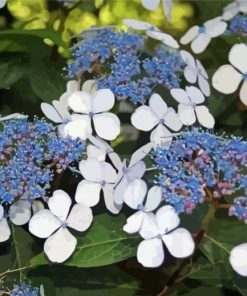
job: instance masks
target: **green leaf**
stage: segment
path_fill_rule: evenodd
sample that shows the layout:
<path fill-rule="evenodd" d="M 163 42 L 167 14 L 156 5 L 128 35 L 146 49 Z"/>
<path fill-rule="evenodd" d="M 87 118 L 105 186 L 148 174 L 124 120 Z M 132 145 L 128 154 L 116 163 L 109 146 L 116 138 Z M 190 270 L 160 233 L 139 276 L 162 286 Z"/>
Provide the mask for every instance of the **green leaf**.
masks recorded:
<path fill-rule="evenodd" d="M 184 296 L 206 296 L 210 295 L 215 296 L 224 296 L 223 290 L 217 287 L 207 287 L 203 286 L 191 290 L 187 293 L 184 294 Z"/>
<path fill-rule="evenodd" d="M 63 264 L 68 266 L 85 267 L 94 267 L 112 264 L 126 259 L 136 255 L 136 246 L 140 240 L 140 236 L 130 236 L 125 233 L 122 228 L 126 220 L 123 214 L 115 217 L 105 214 L 95 216 L 92 227 L 84 237 L 77 237 L 77 246 L 71 258 Z M 41 265 L 50 264 L 43 252 L 29 261 L 31 265 Z"/>

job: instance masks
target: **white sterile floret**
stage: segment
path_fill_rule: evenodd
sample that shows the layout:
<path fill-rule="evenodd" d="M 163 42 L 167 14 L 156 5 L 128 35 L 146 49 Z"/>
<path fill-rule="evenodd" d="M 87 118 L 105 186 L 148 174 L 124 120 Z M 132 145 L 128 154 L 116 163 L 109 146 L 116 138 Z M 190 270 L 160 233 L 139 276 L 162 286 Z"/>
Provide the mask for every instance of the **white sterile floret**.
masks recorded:
<path fill-rule="evenodd" d="M 40 238 L 46 238 L 44 246 L 44 251 L 50 261 L 54 262 L 61 263 L 68 259 L 71 256 L 75 249 L 77 244 L 77 239 L 69 232 L 68 228 L 72 228 L 80 232 L 87 231 L 93 220 L 91 208 L 84 204 L 75 204 L 70 211 L 70 209 L 72 202 L 67 193 L 62 190 L 56 190 L 48 202 L 49 209 L 44 209 L 36 213 L 29 221 L 29 231 L 34 235 Z"/>
<path fill-rule="evenodd" d="M 247 1 L 245 0 L 237 0 L 233 2 L 232 2 L 225 7 L 223 11 L 223 19 L 227 21 L 231 19 L 239 13 L 247 13 Z"/>
<path fill-rule="evenodd" d="M 164 44 L 170 47 L 175 49 L 179 48 L 179 45 L 177 41 L 170 35 L 159 30 L 158 28 L 147 22 L 142 21 L 134 19 L 124 19 L 124 24 L 128 26 L 130 28 L 137 30 L 146 31 L 146 35 L 153 39 L 160 41 Z"/>
<path fill-rule="evenodd" d="M 184 258 L 190 256 L 194 251 L 195 246 L 194 241 L 189 231 L 183 228 L 177 228 L 180 223 L 179 217 L 172 206 L 168 205 L 162 207 L 157 211 L 155 215 L 152 213 L 146 213 L 145 218 L 142 223 L 139 233 L 144 239 L 139 245 L 137 251 L 137 259 L 143 266 L 152 268 L 160 266 L 163 262 L 165 258 L 163 242 L 172 256 L 178 258 Z M 129 220 L 127 225 L 131 222 Z M 128 226 L 123 227 L 125 228 Z"/>
<path fill-rule="evenodd" d="M 7 219 L 4 216 L 4 209 L 2 205 L 0 203 L 0 243 L 8 240 L 11 234 L 10 229 L 8 225 Z"/>
<path fill-rule="evenodd" d="M 133 153 L 128 164 L 126 159 L 124 159 L 120 166 L 117 167 L 118 173 L 118 175 L 116 183 L 117 184 L 114 191 L 114 202 L 121 208 L 124 201 L 124 193 L 126 189 L 126 188 L 133 180 L 137 179 L 141 179 L 144 174 L 146 170 L 146 166 L 142 159 L 145 158 L 152 148 L 152 143 L 148 143 L 137 150 Z"/>
<path fill-rule="evenodd" d="M 210 42 L 212 38 L 218 37 L 224 33 L 227 27 L 227 22 L 223 21 L 221 17 L 217 17 L 207 21 L 200 27 L 196 25 L 190 28 L 186 33 L 180 40 L 181 44 L 187 44 L 191 42 L 191 48 L 193 52 L 198 54 L 203 52 L 206 49 Z"/>
<path fill-rule="evenodd" d="M 186 65 L 184 72 L 185 79 L 189 82 L 193 84 L 197 82 L 199 86 L 199 87 L 205 96 L 210 96 L 210 86 L 208 80 L 208 75 L 205 69 L 199 60 L 195 60 L 193 56 L 188 52 L 184 50 L 181 50 L 180 53 L 181 56 Z"/>
<path fill-rule="evenodd" d="M 127 186 L 123 196 L 124 202 L 131 208 L 138 211 L 131 216 L 127 220 L 127 224 L 123 227 L 124 231 L 130 234 L 138 232 L 141 230 L 143 224 L 147 214 L 153 211 L 160 205 L 162 198 L 162 192 L 161 187 L 157 186 L 151 187 L 149 191 L 146 184 L 143 180 L 139 179 L 135 179 L 129 184 Z M 146 201 L 145 199 L 146 196 Z"/>
<path fill-rule="evenodd" d="M 78 91 L 74 93 L 69 97 L 68 102 L 69 106 L 75 113 L 71 115 L 71 121 L 66 125 L 64 129 L 66 134 L 72 137 L 76 138 L 80 138 L 84 140 L 88 138 L 88 136 L 92 134 L 92 125 L 91 121 L 93 121 L 94 127 L 97 134 L 100 137 L 107 140 L 113 140 L 119 135 L 120 131 L 120 122 L 118 117 L 114 114 L 106 111 L 110 110 L 114 106 L 115 100 L 114 95 L 110 89 L 101 89 L 91 94 L 85 91 Z"/>
<path fill-rule="evenodd" d="M 240 44 L 235 44 L 231 49 L 229 53 L 229 57 L 228 58 L 231 64 L 222 65 L 214 74 L 212 80 L 212 84 L 215 89 L 222 93 L 226 94 L 230 94 L 235 92 L 238 88 L 242 81 L 243 81 L 242 85 L 240 89 L 239 97 L 243 104 L 247 105 L 247 45 L 242 43 Z"/>
<path fill-rule="evenodd" d="M 162 4 L 163 9 L 164 13 L 169 21 L 171 21 L 171 13 L 173 6 L 172 0 L 141 0 L 142 4 L 146 9 L 151 10 L 156 10 L 161 2 Z"/>
<path fill-rule="evenodd" d="M 166 127 L 174 131 L 178 131 L 181 129 L 182 125 L 178 115 L 173 108 L 169 107 L 168 109 L 167 105 L 161 97 L 157 94 L 153 94 L 149 101 L 149 106 L 144 105 L 137 108 L 131 117 L 131 122 L 133 126 L 140 130 L 145 131 L 150 131 L 155 127 L 150 136 L 150 139 L 154 146 L 158 145 L 165 142 L 168 147 L 172 140 L 172 133 Z"/>
<path fill-rule="evenodd" d="M 231 265 L 235 272 L 236 272 L 242 276 L 243 276 L 247 277 L 247 243 L 243 243 L 233 248 L 231 251 L 229 260 Z"/>
<path fill-rule="evenodd" d="M 91 157 L 86 160 L 82 160 L 79 165 L 80 172 L 84 178 L 78 185 L 76 192 L 75 199 L 78 203 L 82 203 L 87 205 L 91 207 L 97 205 L 100 199 L 101 190 L 103 190 L 104 198 L 107 209 L 111 212 L 115 214 L 119 212 L 113 200 L 114 189 L 115 183 L 117 179 L 117 174 L 114 168 L 108 163 L 104 161 L 99 161 L 96 159 Z"/>
<path fill-rule="evenodd" d="M 206 106 L 197 105 L 205 102 L 205 98 L 202 92 L 197 88 L 193 86 L 186 86 L 185 90 L 180 88 L 176 89 L 172 89 L 170 92 L 174 99 L 179 103 L 178 108 L 178 114 L 180 119 L 183 124 L 188 126 L 192 125 L 196 122 L 196 118 L 201 125 L 207 128 L 211 129 L 214 127 L 215 123 L 214 117 L 212 115 L 209 110 Z"/>
<path fill-rule="evenodd" d="M 35 213 L 44 208 L 44 206 L 42 202 L 37 200 L 33 200 L 33 201 L 28 198 L 28 193 L 26 193 L 19 199 L 12 204 L 9 209 L 9 218 L 12 223 L 19 226 L 26 224 L 30 219 L 32 215 L 32 212 Z"/>

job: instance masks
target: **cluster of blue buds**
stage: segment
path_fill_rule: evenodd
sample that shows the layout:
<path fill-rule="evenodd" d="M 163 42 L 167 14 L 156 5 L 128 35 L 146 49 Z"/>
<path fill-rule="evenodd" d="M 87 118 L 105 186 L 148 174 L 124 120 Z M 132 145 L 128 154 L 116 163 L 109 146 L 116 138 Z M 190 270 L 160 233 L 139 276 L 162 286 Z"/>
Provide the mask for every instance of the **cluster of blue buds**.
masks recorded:
<path fill-rule="evenodd" d="M 17 284 L 19 285 L 14 285 L 13 289 L 10 292 L 10 296 L 40 296 L 40 289 L 36 287 L 34 287 L 29 284 L 22 282 L 24 283 Z"/>
<path fill-rule="evenodd" d="M 233 204 L 230 208 L 229 210 L 229 214 L 230 216 L 234 216 L 238 218 L 238 219 L 247 223 L 247 197 L 240 196 L 235 198 Z"/>
<path fill-rule="evenodd" d="M 91 77 L 97 80 L 98 88 L 108 88 L 112 90 L 116 97 L 120 100 L 128 99 L 134 103 L 145 103 L 145 100 L 150 97 L 153 89 L 156 85 L 161 85 L 167 89 L 179 87 L 180 75 L 185 65 L 177 52 L 171 52 L 161 45 L 155 47 L 153 51 L 148 50 L 146 37 L 136 33 L 130 32 L 117 31 L 113 28 L 109 28 L 99 29 L 95 28 L 90 31 L 86 31 L 82 33 L 83 40 L 76 44 L 73 52 L 74 60 L 68 65 L 68 78 L 79 78 L 86 72 L 93 76 Z"/>
<path fill-rule="evenodd" d="M 198 203 L 204 202 L 206 196 L 212 200 L 218 202 L 221 197 L 232 194 L 238 190 L 246 191 L 246 177 L 243 169 L 247 166 L 247 143 L 238 138 L 232 137 L 228 138 L 220 136 L 220 137 L 206 131 L 202 131 L 196 129 L 183 133 L 175 139 L 169 148 L 160 146 L 152 154 L 154 162 L 160 173 L 156 178 L 155 182 L 163 187 L 163 195 L 165 202 L 172 204 L 178 212 L 184 212 L 191 213 Z"/>
<path fill-rule="evenodd" d="M 231 33 L 234 33 L 244 35 L 242 36 L 247 36 L 247 16 L 245 15 L 238 15 L 231 19 L 229 26 L 229 30 L 227 30 Z"/>
<path fill-rule="evenodd" d="M 85 149 L 85 143 L 68 138 L 66 139 L 60 139 L 57 135 L 54 127 L 50 124 L 43 120 L 36 119 L 32 122 L 28 122 L 25 118 L 21 120 L 11 120 L 5 121 L 3 130 L 0 134 L 0 149 L 1 153 L 0 160 L 0 201 L 11 204 L 16 199 L 20 197 L 28 191 L 30 199 L 40 198 L 45 196 L 46 189 L 53 179 L 54 168 L 59 169 L 64 169 L 72 162 L 80 159 Z"/>

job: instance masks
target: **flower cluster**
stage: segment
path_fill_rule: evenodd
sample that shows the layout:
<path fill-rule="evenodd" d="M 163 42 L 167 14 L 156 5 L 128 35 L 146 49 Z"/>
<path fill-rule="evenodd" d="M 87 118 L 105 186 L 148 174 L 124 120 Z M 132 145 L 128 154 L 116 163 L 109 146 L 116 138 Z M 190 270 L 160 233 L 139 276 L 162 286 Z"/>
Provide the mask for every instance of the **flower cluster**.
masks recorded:
<path fill-rule="evenodd" d="M 36 287 L 34 287 L 27 283 L 23 282 L 17 285 L 14 285 L 13 289 L 11 290 L 9 295 L 12 296 L 40 296 L 40 289 Z"/>
<path fill-rule="evenodd" d="M 246 197 L 240 196 L 235 198 L 233 204 L 230 208 L 229 211 L 229 215 L 231 216 L 235 216 L 240 220 L 245 221 L 243 222 L 247 223 L 247 199 Z"/>
<path fill-rule="evenodd" d="M 137 103 L 137 102 L 144 103 L 147 97 L 150 96 L 153 87 L 157 85 L 162 85 L 169 89 L 179 86 L 181 69 L 185 66 L 178 52 L 172 52 L 160 46 L 156 47 L 153 53 L 148 52 L 145 43 L 146 38 L 139 34 L 128 32 L 118 32 L 113 30 L 113 28 L 97 30 L 90 32 L 83 32 L 82 35 L 84 39 L 77 44 L 73 53 L 75 59 L 68 67 L 68 78 L 79 77 L 86 71 L 93 74 L 97 81 L 99 88 L 107 88 L 111 89 L 118 99 L 125 99 L 129 98 L 132 102 Z"/>
<path fill-rule="evenodd" d="M 64 168 L 70 163 L 80 158 L 84 150 L 84 143 L 70 139 L 62 139 L 58 138 L 55 132 L 54 127 L 43 120 L 36 119 L 31 123 L 24 119 L 19 120 L 9 120 L 4 122 L 4 128 L 0 135 L 0 148 L 1 152 L 0 167 L 0 200 L 10 204 L 16 199 L 20 197 L 27 191 L 31 200 L 45 196 L 45 190 L 53 178 L 53 174 L 52 167 L 59 169 Z"/>
<path fill-rule="evenodd" d="M 216 201 L 220 198 L 225 195 L 231 194 L 237 190 L 244 189 L 240 181 L 244 176 L 242 170 L 247 163 L 247 143 L 237 138 L 226 138 L 218 137 L 210 133 L 197 130 L 193 130 L 184 133 L 175 140 L 169 148 L 160 146 L 153 153 L 153 159 L 160 172 L 155 182 L 163 187 L 163 197 L 166 202 L 172 204 L 175 208 L 177 212 L 185 212 L 190 213 L 198 203 L 203 202 L 208 193 L 211 199 Z"/>
<path fill-rule="evenodd" d="M 247 34 L 247 16 L 243 15 L 238 15 L 231 19 L 229 26 L 229 32 L 232 33 L 240 34 L 246 36 Z"/>

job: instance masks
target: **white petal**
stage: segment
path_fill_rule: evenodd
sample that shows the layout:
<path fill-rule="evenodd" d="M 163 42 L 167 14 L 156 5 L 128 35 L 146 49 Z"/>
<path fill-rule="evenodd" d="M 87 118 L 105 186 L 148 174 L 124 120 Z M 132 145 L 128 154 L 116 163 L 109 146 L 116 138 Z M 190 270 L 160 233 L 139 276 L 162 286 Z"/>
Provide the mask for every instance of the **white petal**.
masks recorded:
<path fill-rule="evenodd" d="M 101 162 L 94 158 L 87 158 L 87 160 L 84 160 L 80 161 L 79 166 L 80 171 L 83 177 L 88 181 L 94 182 L 98 182 L 102 181 L 102 169 Z"/>
<path fill-rule="evenodd" d="M 159 119 L 151 110 L 148 106 L 142 106 L 138 108 L 137 108 L 131 117 L 131 122 L 133 126 L 140 130 L 145 131 L 150 131 L 153 127 L 157 125 L 159 121 Z M 145 119 L 145 120 L 142 119 L 146 118 Z"/>
<path fill-rule="evenodd" d="M 114 203 L 116 203 L 118 205 L 122 205 L 124 201 L 124 192 L 127 187 L 129 183 L 128 178 L 124 176 L 115 188 L 114 193 Z"/>
<path fill-rule="evenodd" d="M 38 212 L 30 219 L 29 224 L 29 231 L 34 235 L 40 238 L 46 238 L 50 236 L 55 231 L 60 227 L 61 227 L 62 223 L 58 218 L 53 215 L 51 211 L 45 209 Z"/>
<path fill-rule="evenodd" d="M 197 106 L 195 109 L 195 110 L 199 123 L 203 126 L 209 129 L 211 129 L 213 128 L 215 124 L 215 120 L 211 113 L 210 113 L 208 108 L 205 106 Z"/>
<path fill-rule="evenodd" d="M 172 97 L 179 103 L 185 104 L 189 104 L 191 102 L 187 93 L 184 89 L 176 88 L 173 89 L 172 88 L 170 92 Z"/>
<path fill-rule="evenodd" d="M 52 101 L 52 102 L 54 106 L 59 114 L 63 121 L 64 122 L 68 121 L 69 119 L 70 121 L 70 113 L 68 111 L 68 105 L 66 105 L 63 103 L 59 101 L 55 100 Z"/>
<path fill-rule="evenodd" d="M 199 33 L 199 26 L 194 26 L 190 28 L 180 40 L 180 43 L 183 44 L 187 44 L 191 42 Z"/>
<path fill-rule="evenodd" d="M 199 74 L 203 76 L 204 78 L 208 79 L 208 75 L 204 67 L 199 60 L 196 60 L 196 65 L 198 69 Z"/>
<path fill-rule="evenodd" d="M 145 211 L 148 212 L 154 211 L 160 204 L 162 199 L 162 191 L 160 186 L 153 186 L 153 188 L 152 186 L 148 192 L 147 197 L 147 199 L 145 205 Z"/>
<path fill-rule="evenodd" d="M 0 221 L 3 217 L 4 213 L 4 209 L 2 205 L 0 203 Z"/>
<path fill-rule="evenodd" d="M 158 238 L 152 238 L 154 239 L 145 240 L 140 243 L 137 250 L 137 258 L 138 262 L 142 264 L 143 266 L 148 267 L 154 268 L 159 266 L 163 263 L 164 259 L 164 252 L 163 247 L 162 240 Z"/>
<path fill-rule="evenodd" d="M 0 9 L 4 7 L 6 4 L 7 0 L 1 0 L 0 3 Z"/>
<path fill-rule="evenodd" d="M 190 256 L 194 251 L 195 245 L 191 235 L 189 231 L 183 228 L 178 228 L 170 233 L 162 236 L 162 238 L 167 248 L 171 255 L 177 258 L 184 258 Z"/>
<path fill-rule="evenodd" d="M 151 143 L 147 143 L 149 144 L 146 144 L 135 151 L 132 155 L 130 160 L 129 167 L 134 165 L 138 162 L 143 159 L 148 155 L 152 148 L 152 144 Z"/>
<path fill-rule="evenodd" d="M 8 225 L 7 220 L 6 218 L 2 218 L 1 220 L 0 218 L 0 243 L 8 240 L 11 234 L 10 229 Z"/>
<path fill-rule="evenodd" d="M 63 121 L 62 117 L 61 117 L 56 109 L 51 105 L 47 103 L 41 103 L 41 109 L 45 116 L 52 121 L 56 123 L 62 123 Z"/>
<path fill-rule="evenodd" d="M 247 107 L 247 81 L 244 81 L 242 86 L 240 90 L 240 99 L 244 105 L 245 104 Z"/>
<path fill-rule="evenodd" d="M 164 117 L 164 124 L 170 128 L 170 129 L 174 131 L 178 131 L 182 128 L 182 124 L 180 120 L 178 115 L 173 108 L 169 107 L 167 112 Z"/>
<path fill-rule="evenodd" d="M 110 89 L 99 89 L 101 90 L 97 90 L 92 97 L 92 110 L 94 113 L 98 113 L 107 111 L 111 109 L 114 105 L 115 101 L 115 99 L 114 95 Z"/>
<path fill-rule="evenodd" d="M 106 152 L 101 149 L 93 145 L 89 144 L 87 147 L 87 156 L 90 157 L 97 159 L 99 161 L 104 161 L 106 156 Z"/>
<path fill-rule="evenodd" d="M 93 220 L 93 217 L 91 208 L 86 205 L 82 204 L 75 204 L 72 209 L 66 222 L 68 226 L 78 231 L 82 232 L 88 229 L 90 226 Z"/>
<path fill-rule="evenodd" d="M 242 13 L 246 14 L 247 12 L 247 5 L 246 0 L 238 0 L 239 5 L 239 9 Z"/>
<path fill-rule="evenodd" d="M 242 79 L 242 75 L 230 65 L 223 65 L 215 72 L 212 78 L 212 84 L 215 89 L 220 92 L 226 94 L 230 94 L 236 91 Z"/>
<path fill-rule="evenodd" d="M 238 14 L 239 10 L 239 4 L 238 6 L 237 2 L 233 2 L 229 4 L 224 8 L 223 19 L 227 21 L 231 19 Z"/>
<path fill-rule="evenodd" d="M 127 223 L 123 226 L 123 230 L 128 233 L 131 234 L 138 232 L 141 228 L 143 220 L 145 213 L 138 211 L 132 215 L 127 219 Z"/>
<path fill-rule="evenodd" d="M 242 276 L 247 276 L 247 243 L 243 243 L 237 246 L 232 249 L 230 255 L 229 260 L 232 267 L 236 272 Z"/>
<path fill-rule="evenodd" d="M 90 95 L 86 92 L 82 91 L 78 91 L 71 94 L 71 95 L 68 99 L 68 103 L 70 108 L 75 112 L 88 114 L 91 110 L 92 99 Z"/>
<path fill-rule="evenodd" d="M 103 187 L 104 199 L 106 207 L 110 212 L 114 214 L 118 214 L 119 213 L 121 209 L 121 205 L 118 205 L 114 203 L 114 184 L 107 184 Z"/>
<path fill-rule="evenodd" d="M 106 162 L 100 162 L 101 170 L 102 174 L 101 181 L 105 181 L 107 183 L 115 183 L 117 178 L 117 174 L 115 170 L 112 165 Z"/>
<path fill-rule="evenodd" d="M 19 199 L 10 206 L 9 211 L 9 217 L 12 223 L 16 225 L 23 225 L 27 223 L 30 220 L 31 216 L 31 202 L 27 200 L 25 200 Z"/>
<path fill-rule="evenodd" d="M 210 86 L 208 80 L 201 75 L 199 73 L 198 78 L 198 83 L 201 90 L 206 97 L 210 96 Z"/>
<path fill-rule="evenodd" d="M 75 197 L 76 202 L 84 204 L 91 207 L 95 206 L 99 202 L 100 198 L 101 185 L 97 183 L 91 182 L 85 181 L 87 180 L 83 180 L 78 184 L 76 192 Z"/>
<path fill-rule="evenodd" d="M 91 123 L 90 118 L 86 115 L 80 115 L 80 117 L 79 117 L 72 115 L 72 117 L 73 121 L 70 122 L 65 125 L 64 129 L 64 133 L 69 136 L 73 138 L 79 138 L 83 140 L 86 140 L 88 136 L 92 133 Z"/>
<path fill-rule="evenodd" d="M 181 122 L 185 125 L 189 126 L 195 123 L 196 122 L 196 118 L 194 108 L 191 106 L 187 105 L 179 104 L 178 109 L 179 119 L 180 117 Z"/>
<path fill-rule="evenodd" d="M 161 144 L 167 146 L 165 147 L 169 147 L 170 146 L 172 142 L 172 138 L 171 133 L 164 125 L 160 124 L 151 132 L 150 139 L 150 140 L 154 148 Z"/>
<path fill-rule="evenodd" d="M 108 140 L 114 140 L 120 133 L 120 121 L 118 117 L 115 114 L 107 112 L 108 113 L 103 113 L 94 115 L 93 118 L 94 125 L 97 135 L 102 138 Z"/>
<path fill-rule="evenodd" d="M 161 0 L 141 0 L 142 4 L 146 9 L 151 10 L 156 10 L 158 8 L 160 1 Z"/>
<path fill-rule="evenodd" d="M 192 68 L 196 68 L 196 65 L 194 57 L 188 52 L 184 50 L 181 50 L 180 53 L 181 57 L 185 64 L 191 66 Z"/>
<path fill-rule="evenodd" d="M 140 234 L 142 238 L 146 239 L 150 239 L 156 237 L 160 234 L 155 218 L 155 215 L 152 213 L 148 213 L 144 212 L 142 225 L 140 230 L 139 233 Z"/>
<path fill-rule="evenodd" d="M 129 180 L 140 179 L 141 179 L 145 172 L 146 168 L 146 167 L 145 163 L 143 161 L 139 161 L 131 167 L 129 165 L 127 175 Z"/>
<path fill-rule="evenodd" d="M 62 221 L 64 222 L 67 218 L 71 205 L 72 202 L 71 199 L 67 193 L 62 190 L 57 190 L 53 192 L 53 196 L 48 200 L 48 205 L 52 213 L 58 218 Z"/>
<path fill-rule="evenodd" d="M 84 91 L 90 94 L 91 95 L 95 93 L 97 89 L 97 81 L 95 80 L 90 80 L 92 79 L 85 81 L 82 86 L 82 91 Z"/>
<path fill-rule="evenodd" d="M 76 248 L 77 242 L 76 238 L 65 228 L 60 228 L 58 231 L 47 239 L 44 245 L 44 251 L 45 253 L 48 257 L 50 261 L 58 263 L 61 263 L 68 259 L 72 254 Z"/>
<path fill-rule="evenodd" d="M 32 208 L 33 214 L 37 213 L 39 211 L 44 209 L 44 205 L 41 201 L 37 200 L 34 200 L 32 203 Z"/>
<path fill-rule="evenodd" d="M 141 179 L 137 179 L 133 181 L 132 181 L 127 187 L 124 193 L 124 201 L 127 205 L 133 209 L 137 209 L 139 208 L 137 207 L 142 205 L 147 192 L 147 187 L 146 183 L 142 180 Z"/>
<path fill-rule="evenodd" d="M 112 151 L 108 153 L 108 155 L 111 161 L 114 166 L 118 171 L 122 169 L 122 163 L 121 159 L 118 154 L 113 151 Z"/>
<path fill-rule="evenodd" d="M 107 142 L 100 138 L 96 136 L 97 137 L 95 137 L 91 135 L 89 137 L 90 142 L 99 148 L 107 153 L 112 152 L 113 150 L 112 148 Z"/>
<path fill-rule="evenodd" d="M 180 219 L 178 215 L 173 207 L 169 205 L 165 205 L 158 210 L 156 214 L 156 220 L 159 230 L 161 234 L 164 234 L 171 231 L 176 228 L 179 224 L 180 223 Z"/>
<path fill-rule="evenodd" d="M 229 53 L 229 59 L 230 63 L 244 74 L 247 73 L 247 45 L 243 44 L 245 43 L 241 43 L 239 44 L 235 44 L 231 49 Z"/>
<path fill-rule="evenodd" d="M 186 86 L 186 91 L 188 94 L 192 102 L 196 104 L 200 104 L 204 102 L 205 100 L 205 98 L 203 94 L 200 89 L 196 88 L 198 87 L 190 86 L 191 87 Z"/>
<path fill-rule="evenodd" d="M 151 38 L 161 41 L 164 44 L 168 46 L 176 49 L 179 48 L 179 45 L 177 41 L 170 35 L 166 33 L 152 30 L 153 29 L 151 29 L 147 31 L 147 35 Z"/>
<path fill-rule="evenodd" d="M 217 19 L 212 19 L 214 20 L 210 20 L 206 22 L 205 23 L 205 27 L 208 35 L 212 38 L 214 38 L 221 35 L 225 32 L 227 27 L 227 23 L 221 20 Z"/>
<path fill-rule="evenodd" d="M 123 22 L 124 24 L 133 29 L 140 30 L 146 30 L 153 27 L 152 26 L 150 23 L 134 19 L 124 19 Z"/>
<path fill-rule="evenodd" d="M 207 47 L 211 40 L 211 37 L 208 35 L 204 33 L 201 33 L 192 41 L 191 46 L 192 51 L 197 54 L 202 53 Z"/>
<path fill-rule="evenodd" d="M 152 111 L 159 119 L 163 118 L 167 111 L 167 105 L 160 95 L 155 93 L 151 96 L 149 101 L 149 105 Z"/>
<path fill-rule="evenodd" d="M 198 73 L 197 69 L 195 69 L 197 68 L 190 65 L 189 65 L 185 67 L 184 71 L 184 75 L 186 80 L 191 83 L 195 83 L 197 79 Z"/>

